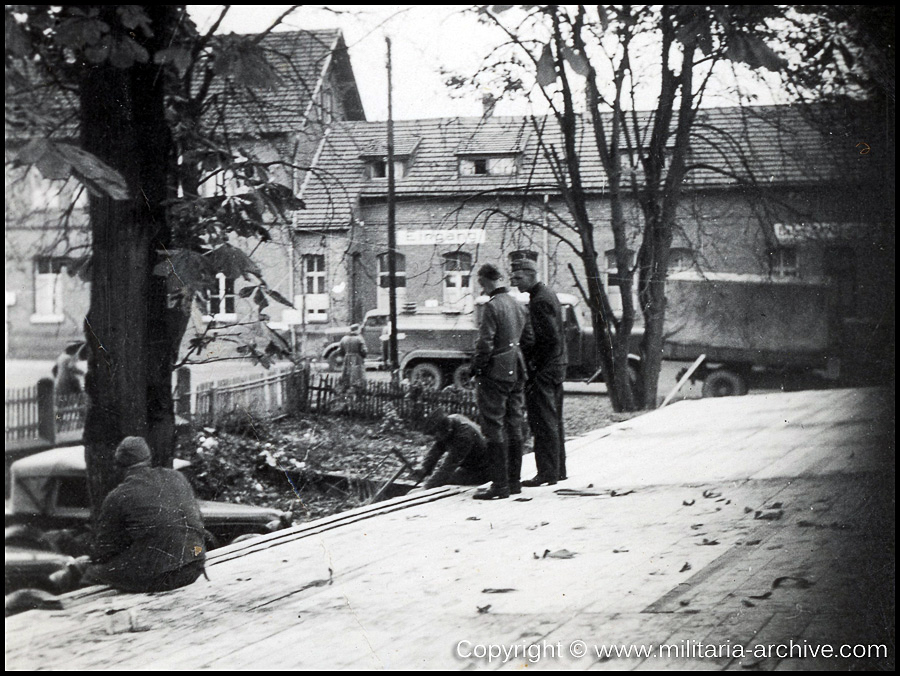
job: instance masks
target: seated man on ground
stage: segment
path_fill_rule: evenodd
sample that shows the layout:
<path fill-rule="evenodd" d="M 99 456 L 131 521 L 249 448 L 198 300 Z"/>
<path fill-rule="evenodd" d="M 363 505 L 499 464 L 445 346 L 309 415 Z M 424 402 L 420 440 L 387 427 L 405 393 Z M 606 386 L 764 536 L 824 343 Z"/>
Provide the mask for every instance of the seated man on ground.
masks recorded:
<path fill-rule="evenodd" d="M 425 430 L 437 439 L 415 472 L 419 480 L 428 477 L 424 484 L 424 488 L 432 488 L 448 484 L 465 485 L 478 485 L 490 481 L 490 469 L 486 441 L 477 424 L 461 414 L 449 414 L 438 408 L 429 419 Z"/>
<path fill-rule="evenodd" d="M 181 473 L 172 469 L 150 466 L 151 452 L 145 440 L 139 437 L 126 437 L 119 445 L 115 454 L 115 462 L 124 473 L 124 480 L 108 494 L 102 505 L 90 563 L 80 559 L 56 579 L 62 592 L 75 587 L 77 572 L 83 571 L 82 584 L 105 584 L 127 592 L 149 592 L 166 591 L 188 585 L 204 573 L 205 552 L 204 531 L 199 505 L 187 480 Z"/>

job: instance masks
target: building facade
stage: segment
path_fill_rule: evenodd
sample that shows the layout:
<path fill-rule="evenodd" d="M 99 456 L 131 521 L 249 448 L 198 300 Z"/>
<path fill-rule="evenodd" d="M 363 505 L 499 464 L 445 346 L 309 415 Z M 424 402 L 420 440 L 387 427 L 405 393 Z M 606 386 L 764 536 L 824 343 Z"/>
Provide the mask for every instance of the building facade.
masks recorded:
<path fill-rule="evenodd" d="M 89 307 L 89 270 L 83 266 L 91 247 L 85 196 L 74 182 L 47 181 L 34 169 L 11 169 L 7 161 L 5 228 L 6 271 L 5 350 L 6 358 L 53 358 L 69 343 L 83 339 L 83 321 Z M 211 113 L 248 157 L 269 166 L 270 179 L 298 191 L 325 130 L 335 121 L 366 119 L 342 35 L 336 30 L 270 32 L 260 44 L 279 82 L 275 88 L 249 91 L 222 81 L 216 84 L 209 98 L 216 102 Z M 202 301 L 195 302 L 182 353 L 195 335 L 210 331 L 228 333 L 236 325 L 247 325 L 258 317 L 258 307 L 240 295 L 246 281 L 219 273 Z M 290 298 L 295 283 L 291 261 L 294 251 L 289 215 L 267 223 L 272 238 L 268 242 L 232 237 L 230 243 L 253 255 L 269 287 Z M 232 178 L 219 173 L 200 186 L 201 196 L 240 193 Z M 198 359 L 234 356 L 233 344 L 220 341 L 191 356 Z M 7 128 L 7 160 L 27 139 L 11 134 Z"/>

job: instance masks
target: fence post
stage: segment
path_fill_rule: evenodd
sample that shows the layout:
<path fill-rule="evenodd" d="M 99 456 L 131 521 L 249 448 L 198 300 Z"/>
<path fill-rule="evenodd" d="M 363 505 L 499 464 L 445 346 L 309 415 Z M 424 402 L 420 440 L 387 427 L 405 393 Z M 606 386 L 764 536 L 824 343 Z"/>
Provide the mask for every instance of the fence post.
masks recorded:
<path fill-rule="evenodd" d="M 54 388 L 54 381 L 50 378 L 41 378 L 37 384 L 38 406 L 38 432 L 40 437 L 51 443 L 55 443 L 56 439 L 56 412 Z"/>
<path fill-rule="evenodd" d="M 181 367 L 176 372 L 175 407 L 175 414 L 190 422 L 192 416 L 191 403 L 191 373 L 189 367 Z"/>

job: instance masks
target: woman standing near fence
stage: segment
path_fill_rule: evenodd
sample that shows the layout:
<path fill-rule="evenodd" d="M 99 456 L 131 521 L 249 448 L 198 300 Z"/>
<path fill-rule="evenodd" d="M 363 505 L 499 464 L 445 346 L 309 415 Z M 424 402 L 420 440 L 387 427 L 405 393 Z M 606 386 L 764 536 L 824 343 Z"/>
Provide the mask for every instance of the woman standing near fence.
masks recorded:
<path fill-rule="evenodd" d="M 342 371 L 341 382 L 344 387 L 355 387 L 363 384 L 365 380 L 365 359 L 367 355 L 366 343 L 360 333 L 360 324 L 353 324 L 350 328 L 350 332 L 342 338 L 339 344 L 339 351 L 343 354 L 344 358 Z"/>

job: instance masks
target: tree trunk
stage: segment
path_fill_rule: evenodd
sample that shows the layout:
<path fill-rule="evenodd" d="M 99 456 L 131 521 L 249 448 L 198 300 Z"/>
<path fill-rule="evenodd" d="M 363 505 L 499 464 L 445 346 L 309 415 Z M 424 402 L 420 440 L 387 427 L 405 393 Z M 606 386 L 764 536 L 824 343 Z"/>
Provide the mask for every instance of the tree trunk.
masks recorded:
<path fill-rule="evenodd" d="M 106 196 L 91 195 L 89 209 L 93 248 L 90 308 L 84 327 L 89 350 L 86 390 L 89 398 L 84 437 L 91 501 L 95 515 L 106 495 L 119 480 L 113 458 L 115 447 L 125 435 L 145 436 L 152 448 L 154 464 L 171 465 L 174 436 L 174 417 L 171 390 L 172 350 L 166 323 L 166 298 L 161 279 L 152 274 L 158 251 L 170 241 L 164 208 L 170 141 L 164 113 L 163 76 L 158 66 L 136 63 L 128 68 L 117 68 L 107 62 L 88 68 L 80 85 L 82 146 L 121 173 L 129 187 L 130 199 L 116 202 Z M 154 41 L 160 43 L 166 37 L 173 6 L 144 6 L 154 28 Z M 116 25 L 115 6 L 103 6 L 101 18 Z M 153 55 L 152 45 L 145 45 Z"/>

